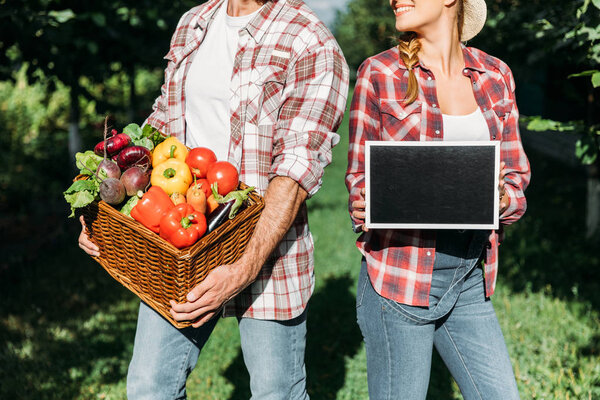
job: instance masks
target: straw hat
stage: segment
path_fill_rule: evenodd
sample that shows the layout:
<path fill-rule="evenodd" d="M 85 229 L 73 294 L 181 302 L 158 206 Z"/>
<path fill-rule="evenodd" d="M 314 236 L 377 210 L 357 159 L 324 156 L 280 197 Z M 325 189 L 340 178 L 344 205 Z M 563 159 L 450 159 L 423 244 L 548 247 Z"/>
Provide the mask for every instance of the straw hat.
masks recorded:
<path fill-rule="evenodd" d="M 463 0 L 464 22 L 461 37 L 461 41 L 468 41 L 477 35 L 481 30 L 484 27 L 487 15 L 487 8 L 485 0 Z"/>

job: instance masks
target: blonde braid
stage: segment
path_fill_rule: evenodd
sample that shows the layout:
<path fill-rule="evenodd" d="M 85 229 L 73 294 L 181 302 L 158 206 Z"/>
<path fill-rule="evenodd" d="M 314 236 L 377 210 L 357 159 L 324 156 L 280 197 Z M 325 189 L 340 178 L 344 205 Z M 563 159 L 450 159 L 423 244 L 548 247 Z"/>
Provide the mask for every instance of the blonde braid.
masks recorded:
<path fill-rule="evenodd" d="M 405 65 L 409 72 L 408 86 L 405 98 L 405 104 L 407 105 L 412 103 L 417 99 L 419 90 L 417 79 L 413 69 L 415 65 L 419 62 L 418 54 L 421 49 L 421 44 L 417 37 L 416 33 L 412 32 L 407 32 L 399 38 L 399 42 L 398 46 L 400 57 Z"/>

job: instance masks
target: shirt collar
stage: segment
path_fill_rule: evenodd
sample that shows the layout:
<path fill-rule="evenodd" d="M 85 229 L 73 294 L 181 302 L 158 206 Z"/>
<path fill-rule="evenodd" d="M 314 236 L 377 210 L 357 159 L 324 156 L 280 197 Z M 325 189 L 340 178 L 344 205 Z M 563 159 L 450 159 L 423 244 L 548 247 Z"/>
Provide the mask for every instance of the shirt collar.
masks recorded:
<path fill-rule="evenodd" d="M 465 64 L 465 68 L 468 69 L 475 70 L 481 73 L 487 72 L 485 68 L 472 52 L 470 48 L 466 47 L 465 45 L 461 43 L 461 48 L 463 53 Z M 427 70 L 429 69 L 419 61 L 418 61 L 412 69 L 418 67 L 422 69 Z M 401 61 L 399 64 L 400 69 L 405 70 L 409 69 L 404 65 Z"/>
<path fill-rule="evenodd" d="M 251 37 L 258 43 L 259 43 L 264 35 L 268 30 L 270 25 L 281 11 L 286 0 L 270 0 L 262 7 L 260 11 L 248 24 L 245 28 Z M 192 26 L 205 30 L 216 14 L 216 10 L 220 6 L 225 4 L 227 0 L 210 0 L 207 4 L 207 6 L 195 16 L 196 22 Z M 294 2 L 298 0 L 288 0 L 288 2 Z"/>

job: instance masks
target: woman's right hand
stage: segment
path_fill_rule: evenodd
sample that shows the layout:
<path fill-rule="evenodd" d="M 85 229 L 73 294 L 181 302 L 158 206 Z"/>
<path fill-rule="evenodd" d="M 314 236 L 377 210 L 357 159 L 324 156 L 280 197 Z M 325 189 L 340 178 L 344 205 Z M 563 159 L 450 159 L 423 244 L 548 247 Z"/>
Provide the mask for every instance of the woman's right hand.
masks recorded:
<path fill-rule="evenodd" d="M 353 218 L 363 221 L 361 227 L 364 232 L 368 232 L 368 228 L 366 227 L 364 222 L 366 217 L 366 213 L 365 210 L 366 206 L 365 197 L 365 188 L 361 189 L 362 200 L 357 200 L 352 202 L 351 207 L 352 205 L 352 214 Z"/>
<path fill-rule="evenodd" d="M 98 246 L 91 241 L 88 236 L 86 232 L 86 228 L 83 216 L 80 216 L 80 221 L 82 226 L 82 230 L 80 234 L 78 239 L 79 247 L 85 251 L 88 255 L 97 257 L 100 255 Z"/>

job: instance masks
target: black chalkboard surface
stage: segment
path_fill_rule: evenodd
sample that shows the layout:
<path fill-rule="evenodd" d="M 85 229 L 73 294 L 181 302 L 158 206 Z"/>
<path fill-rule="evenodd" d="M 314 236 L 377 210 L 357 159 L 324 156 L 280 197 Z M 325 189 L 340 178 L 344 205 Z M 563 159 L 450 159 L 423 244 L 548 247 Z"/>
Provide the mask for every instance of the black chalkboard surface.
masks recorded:
<path fill-rule="evenodd" d="M 395 142 L 367 141 L 365 145 L 366 193 L 366 224 L 367 228 L 402 229 L 498 229 L 499 220 L 498 216 L 499 200 L 498 186 L 499 168 L 499 142 L 443 142 L 439 141 L 417 142 Z"/>

